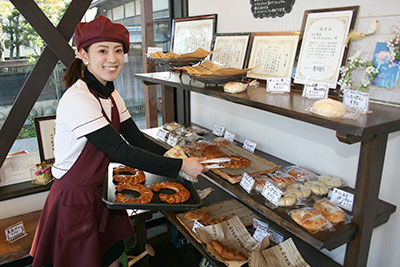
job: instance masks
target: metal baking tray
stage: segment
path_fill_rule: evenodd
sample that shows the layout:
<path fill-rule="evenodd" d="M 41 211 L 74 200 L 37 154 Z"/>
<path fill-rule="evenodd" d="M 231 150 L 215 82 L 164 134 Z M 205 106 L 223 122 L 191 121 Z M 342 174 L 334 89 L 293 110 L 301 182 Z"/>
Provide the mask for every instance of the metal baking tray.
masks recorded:
<path fill-rule="evenodd" d="M 137 203 L 119 203 L 115 201 L 116 194 L 115 189 L 116 185 L 113 181 L 113 168 L 122 165 L 118 163 L 110 163 L 108 167 L 108 171 L 107 175 L 105 179 L 103 193 L 103 200 L 109 209 L 134 209 L 157 210 L 162 210 L 185 211 L 196 209 L 202 205 L 202 201 L 192 183 L 185 180 L 179 176 L 176 178 L 170 178 L 149 173 L 145 171 L 146 179 L 144 185 L 150 189 L 153 184 L 162 182 L 167 181 L 177 182 L 181 183 L 190 191 L 191 195 L 189 199 L 186 202 L 177 204 L 169 204 L 160 200 L 159 197 L 159 193 L 173 193 L 173 191 L 168 189 L 163 189 L 158 192 L 154 192 L 154 197 L 150 203 L 143 204 Z M 132 197 L 136 193 L 130 194 L 129 193 L 125 195 Z"/>

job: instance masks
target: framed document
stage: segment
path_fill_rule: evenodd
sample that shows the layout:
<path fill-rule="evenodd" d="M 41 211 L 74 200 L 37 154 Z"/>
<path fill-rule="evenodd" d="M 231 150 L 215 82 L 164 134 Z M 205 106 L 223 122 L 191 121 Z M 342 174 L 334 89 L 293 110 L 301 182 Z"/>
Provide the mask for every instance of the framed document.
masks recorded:
<path fill-rule="evenodd" d="M 247 77 L 265 80 L 269 78 L 287 78 L 291 77 L 292 70 L 296 53 L 300 32 L 267 32 L 265 33 L 253 33 L 252 35 L 250 47 L 250 54 L 248 62 L 248 68 L 255 68 L 247 73 Z"/>
<path fill-rule="evenodd" d="M 247 52 L 249 47 L 249 43 L 251 34 L 249 33 L 217 33 L 214 38 L 214 45 L 212 50 L 216 50 L 211 56 L 211 61 L 223 67 L 228 67 L 241 69 L 245 67 L 247 56 Z"/>
<path fill-rule="evenodd" d="M 55 120 L 56 116 L 48 116 L 42 117 L 35 118 L 35 123 L 39 149 L 40 158 L 41 162 L 46 161 L 50 161 L 54 159 L 54 146 L 55 124 Z"/>
<path fill-rule="evenodd" d="M 297 65 L 294 83 L 304 84 L 309 82 L 322 83 L 327 83 L 330 88 L 336 88 L 340 68 L 342 64 L 343 58 L 347 56 L 347 50 L 344 45 L 345 40 L 350 30 L 354 25 L 356 15 L 358 11 L 358 6 L 329 9 L 311 10 L 305 11 L 302 27 L 302 42 Z"/>
<path fill-rule="evenodd" d="M 172 36 L 171 47 L 170 51 L 178 54 L 182 54 L 186 53 L 193 52 L 199 48 L 202 48 L 208 51 L 211 51 L 212 43 L 214 34 L 216 31 L 217 14 L 212 14 L 210 15 L 199 16 L 180 18 L 174 18 L 172 24 Z"/>

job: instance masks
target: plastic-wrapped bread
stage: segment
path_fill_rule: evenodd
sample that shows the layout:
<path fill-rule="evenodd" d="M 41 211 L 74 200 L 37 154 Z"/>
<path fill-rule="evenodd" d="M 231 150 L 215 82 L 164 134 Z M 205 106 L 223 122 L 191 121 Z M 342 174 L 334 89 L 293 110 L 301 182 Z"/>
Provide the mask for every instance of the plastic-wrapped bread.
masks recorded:
<path fill-rule="evenodd" d="M 235 93 L 239 93 L 243 92 L 247 89 L 248 85 L 244 83 L 238 82 L 229 82 L 225 84 L 224 89 L 225 92 L 234 94 Z"/>
<path fill-rule="evenodd" d="M 312 109 L 311 111 L 316 114 L 326 117 L 333 118 L 339 118 L 343 117 L 345 113 L 345 109 L 343 104 L 341 102 L 327 98 L 328 99 L 322 99 L 317 101 L 313 104 Z"/>

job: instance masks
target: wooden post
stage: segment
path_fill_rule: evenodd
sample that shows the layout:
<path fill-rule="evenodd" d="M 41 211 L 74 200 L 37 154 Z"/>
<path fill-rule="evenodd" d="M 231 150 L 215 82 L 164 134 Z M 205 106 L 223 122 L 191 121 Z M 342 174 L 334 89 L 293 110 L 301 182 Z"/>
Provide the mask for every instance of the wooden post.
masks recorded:
<path fill-rule="evenodd" d="M 141 17 L 142 39 L 142 47 L 143 69 L 144 73 L 150 73 L 156 71 L 153 65 L 149 64 L 147 57 L 147 47 L 154 47 L 154 33 L 153 12 L 152 1 L 145 0 L 141 0 Z M 156 104 L 156 85 L 144 85 L 145 102 L 145 106 L 146 122 L 147 128 L 158 127 L 158 120 Z"/>

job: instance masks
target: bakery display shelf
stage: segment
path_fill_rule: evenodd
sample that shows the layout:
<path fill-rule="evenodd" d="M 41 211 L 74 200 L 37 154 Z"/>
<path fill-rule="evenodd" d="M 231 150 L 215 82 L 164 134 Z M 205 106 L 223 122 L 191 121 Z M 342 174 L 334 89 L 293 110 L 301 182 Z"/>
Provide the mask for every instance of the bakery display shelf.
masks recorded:
<path fill-rule="evenodd" d="M 287 213 L 288 209 L 279 207 L 275 209 L 271 209 L 265 205 L 265 198 L 259 194 L 251 195 L 244 191 L 239 184 L 233 184 L 210 171 L 209 170 L 204 177 L 232 196 L 237 199 L 250 208 L 256 211 L 263 217 L 268 219 L 317 249 L 324 249 L 332 250 L 350 241 L 354 236 L 358 226 L 353 222 L 346 224 L 340 224 L 334 227 L 336 230 L 332 232 L 328 231 L 322 231 L 316 234 L 312 234 L 294 222 Z M 395 206 L 379 199 L 376 213 L 374 227 L 376 227 L 387 221 L 392 213 L 396 210 Z M 293 164 L 263 152 L 256 150 L 255 154 L 270 161 L 282 166 L 282 168 Z M 149 138 L 168 149 L 171 148 L 169 145 L 147 134 Z M 206 139 L 211 139 L 216 136 L 210 134 L 205 136 Z M 354 192 L 352 188 L 347 187 L 341 189 Z"/>
<path fill-rule="evenodd" d="M 237 94 L 224 93 L 222 86 L 211 86 L 198 81 L 194 81 L 186 74 L 180 75 L 174 72 L 158 72 L 156 73 L 135 74 L 136 78 L 143 81 L 146 84 L 162 84 L 168 86 L 191 91 L 207 95 L 270 112 L 330 129 L 335 130 L 340 141 L 347 143 L 353 143 L 370 138 L 379 133 L 390 133 L 400 130 L 400 109 L 398 108 L 380 104 L 370 103 L 369 108 L 371 112 L 366 115 L 362 115 L 357 119 L 328 119 L 311 113 L 308 109 L 316 100 L 304 98 L 299 92 L 294 92 L 283 94 L 266 93 L 265 87 L 249 88 L 245 92 Z"/>
<path fill-rule="evenodd" d="M 319 252 L 317 249 L 306 243 L 298 238 L 292 236 L 292 234 L 273 222 L 268 220 L 263 220 L 266 222 L 275 230 L 284 236 L 284 239 L 291 237 L 295 243 L 298 250 L 305 260 L 312 266 L 337 267 L 341 265 L 339 264 L 324 254 Z M 212 266 L 225 266 L 225 265 L 216 260 L 206 252 L 204 246 L 195 239 L 193 237 L 184 226 L 180 223 L 176 217 L 177 212 L 173 211 L 163 211 L 163 213 L 171 223 L 173 223 L 177 228 L 203 256 L 205 256 Z M 232 198 L 231 194 L 223 190 L 213 182 L 208 179 L 200 178 L 199 183 L 195 184 L 194 185 L 196 189 L 202 189 L 210 187 L 214 189 L 210 195 L 203 200 L 203 205 L 208 205 Z"/>

